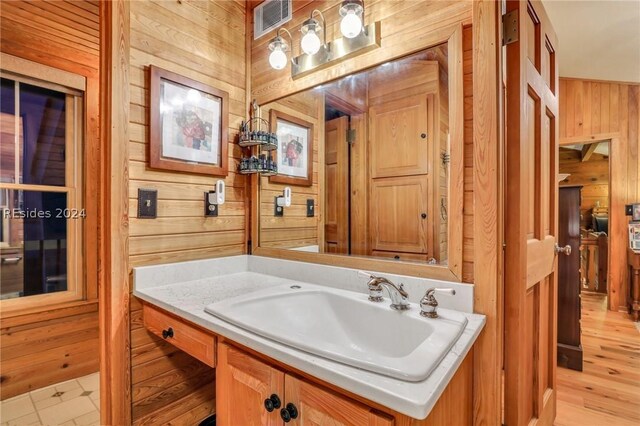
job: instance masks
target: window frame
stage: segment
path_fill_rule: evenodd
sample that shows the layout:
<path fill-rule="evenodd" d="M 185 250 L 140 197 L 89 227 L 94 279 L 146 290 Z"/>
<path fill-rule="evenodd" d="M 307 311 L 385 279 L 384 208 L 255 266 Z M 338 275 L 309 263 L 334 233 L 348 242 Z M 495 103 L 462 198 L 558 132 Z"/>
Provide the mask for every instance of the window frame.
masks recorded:
<path fill-rule="evenodd" d="M 15 183 L 0 183 L 0 191 L 13 190 L 66 193 L 66 208 L 81 211 L 85 208 L 85 181 L 84 170 L 86 131 L 85 115 L 86 101 L 86 78 L 82 76 L 2 53 L 0 76 L 16 81 L 16 94 L 19 93 L 19 84 L 24 83 L 60 92 L 65 94 L 65 185 L 61 186 Z M 67 304 L 76 304 L 87 300 L 87 289 L 86 268 L 84 260 L 84 245 L 85 229 L 83 217 L 76 219 L 67 219 L 66 240 L 67 290 L 0 300 L 0 318 L 7 318 L 27 313 L 54 309 Z M 22 134 L 20 119 L 14 119 L 15 123 L 14 135 L 17 145 Z M 16 96 L 16 112 L 19 111 L 19 97 Z M 16 174 L 20 170 L 16 166 Z"/>

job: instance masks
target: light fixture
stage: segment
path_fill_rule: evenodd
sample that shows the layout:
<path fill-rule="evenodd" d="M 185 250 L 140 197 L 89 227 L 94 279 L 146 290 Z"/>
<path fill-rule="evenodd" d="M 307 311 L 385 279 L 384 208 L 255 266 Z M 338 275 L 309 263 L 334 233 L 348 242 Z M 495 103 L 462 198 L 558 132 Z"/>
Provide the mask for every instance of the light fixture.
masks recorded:
<path fill-rule="evenodd" d="M 310 18 L 303 22 L 301 29 L 302 36 L 301 41 L 301 48 L 303 52 L 309 55 L 314 55 L 320 50 L 321 46 L 326 45 L 326 33 L 323 28 L 325 21 L 321 11 L 317 10 L 312 11 Z M 322 26 L 318 20 L 314 18 L 314 14 L 319 14 L 322 20 Z M 324 42 L 321 42 L 320 35 L 322 32 Z"/>
<path fill-rule="evenodd" d="M 341 32 L 344 37 L 351 39 L 359 35 L 363 29 L 363 11 L 364 9 L 362 0 L 346 0 L 343 1 L 339 11 L 340 16 L 342 16 L 340 27 Z"/>
<path fill-rule="evenodd" d="M 287 51 L 289 50 L 289 46 L 280 34 L 282 30 L 287 33 L 292 40 L 291 33 L 285 28 L 279 28 L 276 37 L 269 42 L 268 48 L 271 52 L 269 56 L 269 62 L 272 68 L 279 70 L 284 68 L 287 63 Z"/>
<path fill-rule="evenodd" d="M 342 17 L 340 25 L 342 36 L 330 42 L 326 40 L 327 34 L 326 23 L 323 13 L 317 9 L 313 10 L 309 18 L 304 21 L 300 29 L 301 33 L 300 45 L 301 51 L 298 56 L 293 56 L 293 39 L 290 32 L 284 28 L 280 28 L 276 36 L 268 45 L 270 51 L 269 60 L 271 67 L 279 70 L 285 68 L 288 56 L 287 51 L 291 50 L 291 76 L 294 80 L 310 73 L 380 47 L 381 41 L 380 20 L 364 25 L 364 5 L 363 0 L 343 0 L 339 12 Z M 291 43 L 287 44 L 280 35 L 282 30 L 289 35 Z"/>

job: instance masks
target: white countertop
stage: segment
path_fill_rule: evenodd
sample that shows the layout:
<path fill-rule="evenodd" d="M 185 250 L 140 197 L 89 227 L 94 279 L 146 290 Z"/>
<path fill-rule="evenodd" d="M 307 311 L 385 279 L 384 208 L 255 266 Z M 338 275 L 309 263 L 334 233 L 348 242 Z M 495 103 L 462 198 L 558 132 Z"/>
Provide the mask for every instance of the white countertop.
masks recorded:
<path fill-rule="evenodd" d="M 247 347 L 313 376 L 396 411 L 417 419 L 426 418 L 474 343 L 485 323 L 485 316 L 466 312 L 468 323 L 461 336 L 450 351 L 427 379 L 421 382 L 408 382 L 369 372 L 307 353 L 253 334 L 205 312 L 203 308 L 212 303 L 267 287 L 290 283 L 308 283 L 319 284 L 323 279 L 302 280 L 283 277 L 304 275 L 301 270 L 320 272 L 324 280 L 331 276 L 331 286 L 336 287 L 339 278 L 349 281 L 346 274 L 356 276 L 356 271 L 343 268 L 251 256 L 234 256 L 234 257 L 134 268 L 135 289 L 133 294 L 141 299 Z M 399 279 L 411 283 L 407 288 L 410 294 L 415 284 L 412 280 L 425 282 L 430 286 L 448 286 L 465 291 L 460 286 L 471 287 L 472 298 L 472 286 L 467 285 L 383 274 L 393 279 Z M 269 274 L 255 270 L 269 270 Z"/>

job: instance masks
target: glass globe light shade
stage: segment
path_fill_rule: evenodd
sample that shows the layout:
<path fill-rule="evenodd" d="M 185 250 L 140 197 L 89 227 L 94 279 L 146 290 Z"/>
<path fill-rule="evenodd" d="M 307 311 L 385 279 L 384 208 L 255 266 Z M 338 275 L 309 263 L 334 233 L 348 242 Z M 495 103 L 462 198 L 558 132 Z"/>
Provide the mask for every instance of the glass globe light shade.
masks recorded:
<path fill-rule="evenodd" d="M 340 29 L 343 36 L 350 39 L 356 37 L 362 30 L 362 21 L 359 15 L 353 10 L 349 10 L 345 16 L 341 19 Z"/>
<path fill-rule="evenodd" d="M 302 38 L 301 43 L 301 47 L 303 51 L 307 54 L 312 55 L 317 53 L 320 49 L 321 45 L 321 41 L 318 35 L 315 30 L 310 29 Z"/>
<path fill-rule="evenodd" d="M 283 69 L 286 65 L 287 61 L 287 54 L 283 51 L 281 47 L 275 47 L 269 56 L 269 62 L 271 66 L 275 69 L 279 70 Z"/>

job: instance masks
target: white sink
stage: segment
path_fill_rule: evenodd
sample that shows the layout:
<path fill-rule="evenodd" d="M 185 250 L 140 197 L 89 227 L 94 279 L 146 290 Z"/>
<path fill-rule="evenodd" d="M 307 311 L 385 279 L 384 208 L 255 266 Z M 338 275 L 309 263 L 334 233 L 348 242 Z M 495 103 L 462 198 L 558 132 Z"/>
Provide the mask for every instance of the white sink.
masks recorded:
<path fill-rule="evenodd" d="M 277 342 L 323 357 L 366 370 L 407 381 L 421 381 L 427 378 L 460 336 L 467 323 L 466 315 L 453 311 L 440 310 L 440 318 L 428 319 L 419 315 L 420 309 L 414 303 L 408 311 L 395 311 L 390 308 L 388 299 L 381 303 L 370 302 L 365 294 L 308 284 L 288 284 L 257 291 L 211 304 L 204 308 L 206 312 L 244 329 Z"/>

